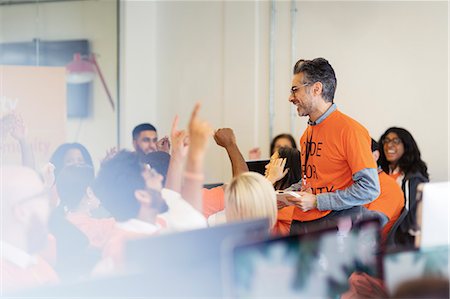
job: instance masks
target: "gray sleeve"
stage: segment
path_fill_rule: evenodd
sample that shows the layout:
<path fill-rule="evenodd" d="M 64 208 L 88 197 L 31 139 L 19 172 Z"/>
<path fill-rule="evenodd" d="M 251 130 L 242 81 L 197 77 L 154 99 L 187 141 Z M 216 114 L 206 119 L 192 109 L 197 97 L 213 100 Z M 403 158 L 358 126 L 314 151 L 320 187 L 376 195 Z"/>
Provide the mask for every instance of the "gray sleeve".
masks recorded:
<path fill-rule="evenodd" d="M 317 197 L 317 208 L 320 210 L 341 210 L 370 203 L 378 197 L 380 193 L 380 187 L 377 169 L 373 168 L 367 168 L 355 173 L 352 177 L 354 184 L 343 190 L 337 190 L 334 192 L 318 194 Z"/>
<path fill-rule="evenodd" d="M 302 187 L 302 180 L 301 180 L 298 182 L 293 184 L 289 187 L 284 190 L 286 191 L 300 191 Z"/>

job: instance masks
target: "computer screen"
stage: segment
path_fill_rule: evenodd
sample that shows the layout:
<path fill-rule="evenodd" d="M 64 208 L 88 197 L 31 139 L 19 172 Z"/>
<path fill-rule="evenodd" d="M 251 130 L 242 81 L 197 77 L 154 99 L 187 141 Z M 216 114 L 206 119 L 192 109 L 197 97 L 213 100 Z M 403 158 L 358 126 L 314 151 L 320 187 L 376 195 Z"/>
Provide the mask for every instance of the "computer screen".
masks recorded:
<path fill-rule="evenodd" d="M 397 252 L 386 253 L 383 259 L 383 264 L 385 284 L 388 291 L 391 294 L 396 291 L 399 285 L 404 282 L 420 278 L 449 278 L 449 246 L 439 246 L 435 247 L 429 247 L 421 249 Z"/>
<path fill-rule="evenodd" d="M 354 273 L 365 273 L 376 279 L 382 279 L 381 262 L 379 251 L 379 223 L 375 221 L 364 221 L 348 230 L 339 228 L 329 229 L 303 235 L 286 237 L 262 241 L 237 244 L 229 250 L 224 262 L 229 265 L 226 270 L 224 285 L 229 296 L 233 298 L 258 298 L 262 297 L 285 298 L 338 298 L 349 289 L 349 278 Z"/>
<path fill-rule="evenodd" d="M 269 160 L 252 160 L 250 161 L 246 161 L 249 171 L 254 172 L 260 173 L 262 175 L 266 174 L 265 173 L 265 166 L 271 161 Z"/>

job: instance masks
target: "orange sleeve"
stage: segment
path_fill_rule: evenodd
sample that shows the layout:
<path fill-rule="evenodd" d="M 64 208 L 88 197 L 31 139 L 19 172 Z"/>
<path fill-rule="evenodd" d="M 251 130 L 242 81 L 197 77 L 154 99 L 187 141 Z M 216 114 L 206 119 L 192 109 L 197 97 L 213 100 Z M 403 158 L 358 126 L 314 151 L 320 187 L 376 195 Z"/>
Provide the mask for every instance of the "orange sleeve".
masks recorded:
<path fill-rule="evenodd" d="M 400 215 L 404 206 L 404 199 L 403 192 L 400 187 L 393 178 L 389 176 L 386 173 L 382 172 L 379 174 L 380 186 L 381 191 L 379 197 L 369 204 L 365 205 L 369 210 L 379 211 L 386 215 L 389 219 L 388 223 L 384 226 L 382 232 L 382 236 L 386 236 L 389 231 Z"/>
<path fill-rule="evenodd" d="M 223 210 L 224 210 L 225 206 L 224 197 L 224 186 L 220 186 L 210 189 L 203 188 L 203 196 L 202 194 L 203 200 L 203 215 L 207 218 L 211 215 Z"/>
<path fill-rule="evenodd" d="M 371 148 L 371 140 L 369 135 L 366 129 L 357 123 L 355 121 L 350 127 L 344 134 L 344 142 L 347 161 L 352 173 L 352 175 L 364 169 L 368 168 L 372 168 L 376 169 L 377 166 L 372 155 Z"/>

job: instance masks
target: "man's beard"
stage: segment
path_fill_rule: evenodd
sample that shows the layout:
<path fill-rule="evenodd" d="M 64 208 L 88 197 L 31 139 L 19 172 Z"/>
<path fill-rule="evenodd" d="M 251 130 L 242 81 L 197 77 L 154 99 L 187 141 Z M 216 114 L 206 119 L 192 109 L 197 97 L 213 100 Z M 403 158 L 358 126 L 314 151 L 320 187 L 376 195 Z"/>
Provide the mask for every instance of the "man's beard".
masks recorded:
<path fill-rule="evenodd" d="M 158 211 L 158 214 L 161 214 L 166 212 L 170 209 L 169 208 L 166 202 L 162 196 L 161 192 L 153 189 L 149 189 L 146 191 L 148 191 L 152 198 L 152 202 L 151 207 L 157 211 Z"/>
<path fill-rule="evenodd" d="M 43 221 L 39 220 L 37 216 L 34 214 L 30 220 L 30 224 L 27 233 L 27 241 L 28 253 L 33 254 L 38 252 L 43 249 L 46 245 L 48 240 L 48 230 L 47 226 Z"/>

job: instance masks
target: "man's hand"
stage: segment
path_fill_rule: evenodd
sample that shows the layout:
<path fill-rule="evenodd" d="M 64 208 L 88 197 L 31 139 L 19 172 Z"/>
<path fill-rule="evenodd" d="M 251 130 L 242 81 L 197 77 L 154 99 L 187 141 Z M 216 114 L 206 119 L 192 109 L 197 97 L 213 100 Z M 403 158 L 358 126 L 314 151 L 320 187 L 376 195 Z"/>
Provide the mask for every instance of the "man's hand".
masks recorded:
<path fill-rule="evenodd" d="M 168 137 L 166 136 L 162 138 L 156 143 L 157 152 L 158 151 L 162 151 L 168 153 L 170 152 L 170 142 Z"/>
<path fill-rule="evenodd" d="M 286 205 L 284 202 L 277 200 L 277 208 L 278 210 L 283 208 L 287 207 L 287 203 Z"/>
<path fill-rule="evenodd" d="M 290 197 L 286 197 L 286 199 L 294 205 L 301 209 L 302 211 L 306 212 L 310 210 L 318 208 L 317 207 L 317 198 L 314 194 L 306 192 L 296 192 L 301 196 L 300 198 Z"/>
<path fill-rule="evenodd" d="M 172 157 L 176 159 L 179 158 L 184 160 L 187 154 L 189 146 L 189 138 L 187 133 L 186 130 L 179 130 L 178 127 L 179 118 L 177 114 L 173 120 L 171 132 L 172 154 L 171 152 Z"/>
<path fill-rule="evenodd" d="M 231 146 L 236 145 L 236 139 L 233 130 L 230 128 L 221 128 L 217 130 L 216 131 L 214 135 L 214 139 L 217 144 L 218 145 L 222 147 L 227 148 Z"/>

